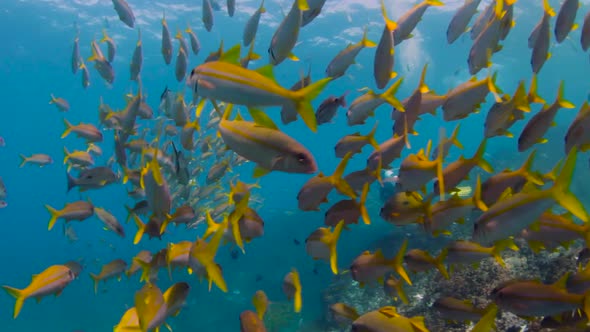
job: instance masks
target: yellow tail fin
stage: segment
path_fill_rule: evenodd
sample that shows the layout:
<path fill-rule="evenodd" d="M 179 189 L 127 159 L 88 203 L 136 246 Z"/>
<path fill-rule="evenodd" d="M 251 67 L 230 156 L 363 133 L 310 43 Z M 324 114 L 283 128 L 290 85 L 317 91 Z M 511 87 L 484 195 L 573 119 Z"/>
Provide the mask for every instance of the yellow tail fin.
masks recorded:
<path fill-rule="evenodd" d="M 14 308 L 14 311 L 13 318 L 16 319 L 20 312 L 26 298 L 23 293 L 23 291 L 18 289 L 7 286 L 2 286 L 2 287 L 9 295 L 13 296 L 16 300 Z"/>
<path fill-rule="evenodd" d="M 408 243 L 408 239 L 405 239 L 397 254 L 394 258 L 392 262 L 392 266 L 397 273 L 405 280 L 409 285 L 413 285 L 403 266 L 403 262 Z"/>
<path fill-rule="evenodd" d="M 100 280 L 99 279 L 98 275 L 97 275 L 90 273 L 90 276 L 93 281 L 94 291 L 95 295 L 97 294 L 98 290 L 98 285 Z"/>
<path fill-rule="evenodd" d="M 350 186 L 343 177 L 344 172 L 346 168 L 348 162 L 352 156 L 352 152 L 348 152 L 345 156 L 340 162 L 337 168 L 334 173 L 330 177 L 330 181 L 339 192 L 352 198 L 357 198 L 356 194 Z"/>
<path fill-rule="evenodd" d="M 292 92 L 294 95 L 293 101 L 298 114 L 299 114 L 305 123 L 313 132 L 317 132 L 317 123 L 314 109 L 311 103 L 321 92 L 332 79 L 328 77 L 311 84 L 304 88 L 297 91 Z"/>
<path fill-rule="evenodd" d="M 330 264 L 333 274 L 338 275 L 337 258 L 337 243 L 343 228 L 344 224 L 344 220 L 340 220 L 340 222 L 336 225 L 334 229 L 328 245 L 330 250 Z"/>
<path fill-rule="evenodd" d="M 54 226 L 57 220 L 60 216 L 60 212 L 54 208 L 48 205 L 45 205 L 46 209 L 48 210 L 51 215 L 51 217 L 48 226 L 48 230 L 51 230 Z"/>

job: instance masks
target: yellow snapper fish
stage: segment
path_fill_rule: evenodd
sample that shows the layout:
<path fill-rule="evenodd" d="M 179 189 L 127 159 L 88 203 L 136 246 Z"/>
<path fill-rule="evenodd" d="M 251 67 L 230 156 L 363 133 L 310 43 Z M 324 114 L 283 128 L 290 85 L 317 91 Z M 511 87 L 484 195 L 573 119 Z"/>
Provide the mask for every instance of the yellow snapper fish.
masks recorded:
<path fill-rule="evenodd" d="M 115 74 L 113 68 L 110 63 L 104 56 L 101 51 L 97 43 L 94 40 L 91 45 L 92 55 L 86 61 L 94 62 L 94 66 L 97 70 L 102 78 L 108 83 L 111 84 L 114 82 Z"/>
<path fill-rule="evenodd" d="M 555 124 L 554 120 L 558 110 L 562 108 L 566 108 L 570 109 L 575 107 L 572 103 L 564 99 L 563 95 L 564 93 L 564 81 L 561 80 L 556 99 L 553 104 L 546 106 L 533 116 L 525 126 L 518 140 L 518 148 L 519 152 L 525 151 L 537 143 L 543 143 L 547 142 L 547 139 L 543 138 L 548 129 Z"/>
<path fill-rule="evenodd" d="M 136 310 L 139 322 L 140 332 L 146 332 L 155 329 L 157 330 L 165 321 L 168 308 L 161 290 L 154 284 L 147 283 L 139 290 L 135 293 L 134 300 Z"/>
<path fill-rule="evenodd" d="M 377 122 L 372 130 L 366 135 L 360 135 L 360 131 L 353 134 L 347 135 L 340 139 L 337 143 L 335 147 L 336 158 L 342 158 L 349 152 L 353 154 L 360 153 L 362 149 L 365 145 L 370 144 L 376 149 L 379 149 L 379 146 L 374 137 L 377 129 Z"/>
<path fill-rule="evenodd" d="M 44 205 L 50 214 L 51 218 L 48 224 L 48 230 L 51 230 L 54 226 L 58 218 L 59 219 L 63 219 L 67 222 L 75 220 L 82 221 L 90 217 L 94 214 L 94 207 L 92 203 L 87 201 L 77 201 L 70 203 L 66 204 L 64 208 L 60 210 L 58 210 L 48 205 Z"/>
<path fill-rule="evenodd" d="M 505 192 L 509 189 L 513 193 L 519 192 L 527 182 L 531 182 L 537 185 L 543 185 L 544 183 L 540 175 L 531 169 L 536 152 L 534 149 L 521 167 L 513 171 L 505 170 L 489 177 L 482 185 L 482 195 L 481 199 L 486 206 L 490 206 L 496 203 Z"/>
<path fill-rule="evenodd" d="M 442 250 L 437 257 L 433 257 L 427 252 L 423 250 L 419 249 L 411 249 L 404 255 L 403 260 L 405 264 L 412 273 L 427 271 L 433 268 L 437 269 L 445 279 L 449 279 L 449 275 L 445 265 L 444 266 L 444 261 L 447 255 L 447 250 L 445 249 Z"/>
<path fill-rule="evenodd" d="M 422 197 L 418 192 L 409 192 L 403 191 L 396 193 L 386 201 L 380 211 L 380 217 L 388 222 L 398 226 L 407 225 L 415 222 L 426 214 L 428 209 L 428 201 L 425 202 Z"/>
<path fill-rule="evenodd" d="M 300 190 L 297 195 L 298 205 L 299 209 L 306 211 L 319 210 L 319 205 L 324 202 L 327 202 L 327 195 L 335 188 L 342 194 L 346 195 L 352 198 L 356 198 L 356 194 L 347 182 L 343 178 L 343 173 L 352 155 L 349 151 L 341 161 L 332 175 L 326 176 L 321 172 L 317 175 L 307 181 Z"/>
<path fill-rule="evenodd" d="M 107 34 L 106 29 L 103 29 L 103 37 L 100 41 L 100 42 L 107 43 L 107 58 L 108 62 L 112 63 L 114 59 L 116 52 L 116 45 L 113 39 Z"/>
<path fill-rule="evenodd" d="M 118 15 L 119 19 L 128 26 L 128 27 L 133 28 L 135 23 L 135 17 L 131 8 L 128 3 L 124 0 L 112 0 L 113 5 L 115 10 Z"/>
<path fill-rule="evenodd" d="M 374 42 L 368 39 L 367 34 L 368 33 L 367 28 L 365 28 L 363 34 L 362 40 L 355 44 L 350 44 L 345 48 L 338 53 L 330 62 L 325 70 L 326 76 L 331 77 L 334 79 L 338 78 L 344 75 L 346 71 L 351 65 L 356 63 L 355 59 L 362 49 L 367 48 L 372 48 L 376 46 Z"/>
<path fill-rule="evenodd" d="M 209 291 L 213 283 L 223 292 L 227 292 L 227 285 L 223 277 L 221 267 L 215 263 L 214 259 L 225 231 L 228 226 L 228 221 L 225 219 L 222 226 L 218 229 L 208 243 L 201 239 L 197 239 L 194 243 L 190 251 L 189 264 L 192 270 L 197 271 L 204 269 L 209 281 Z"/>
<path fill-rule="evenodd" d="M 179 49 L 182 49 L 187 58 L 189 54 L 189 52 L 188 45 L 182 34 L 183 33 L 179 30 L 178 29 L 176 36 L 175 34 L 175 39 L 177 39 L 179 43 Z"/>
<path fill-rule="evenodd" d="M 442 171 L 442 176 L 444 180 L 444 190 L 447 192 L 453 192 L 457 190 L 456 188 L 462 181 L 467 179 L 471 170 L 477 166 L 489 173 L 493 173 L 492 167 L 487 161 L 483 159 L 484 157 L 487 140 L 484 138 L 475 154 L 472 158 L 467 159 L 462 156 L 457 160 L 447 165 Z M 432 190 L 436 193 L 442 191 L 439 187 L 439 183 L 436 179 Z"/>
<path fill-rule="evenodd" d="M 427 156 L 430 154 L 430 148 L 433 141 L 429 141 L 426 153 L 423 149 L 419 150 L 417 154 L 410 154 L 401 162 L 398 173 L 398 180 L 396 184 L 397 188 L 406 192 L 410 192 L 417 191 L 424 188 L 426 184 L 436 177 L 440 183 L 438 187 L 440 196 L 444 196 L 445 188 L 443 173 L 443 154 L 439 154 L 435 160 L 429 160 Z M 441 134 L 441 138 L 438 145 L 442 147 L 443 138 Z"/>
<path fill-rule="evenodd" d="M 423 68 L 420 80 L 418 86 L 408 98 L 402 103 L 405 110 L 404 112 L 399 112 L 395 107 L 392 111 L 392 119 L 395 120 L 393 128 L 394 134 L 400 136 L 408 134 L 408 133 L 417 134 L 414 130 L 414 125 L 420 118 L 422 103 L 422 94 L 427 93 L 429 89 L 425 82 L 425 78 L 427 67 L 427 63 Z"/>
<path fill-rule="evenodd" d="M 413 7 L 400 17 L 397 21 L 397 27 L 393 31 L 394 45 L 397 45 L 403 41 L 412 37 L 412 32 L 420 21 L 422 20 L 422 17 L 426 11 L 430 6 L 443 6 L 443 2 L 436 0 L 424 0 Z"/>
<path fill-rule="evenodd" d="M 531 63 L 533 73 L 538 74 L 541 69 L 547 60 L 551 57 L 551 53 L 549 53 L 550 43 L 550 18 L 556 14 L 550 6 L 548 0 L 543 0 L 544 9 L 544 13 L 542 18 L 529 37 L 529 45 L 533 44 L 532 48 Z"/>
<path fill-rule="evenodd" d="M 503 0 L 501 1 L 496 1 L 494 15 L 474 41 L 469 53 L 468 60 L 469 71 L 471 75 L 476 75 L 480 70 L 491 66 L 491 55 L 501 49 L 499 42 L 501 37 L 503 18 L 506 14 L 506 12 L 503 7 Z"/>
<path fill-rule="evenodd" d="M 451 20 L 447 29 L 446 35 L 447 37 L 447 42 L 450 44 L 454 43 L 464 32 L 468 31 L 468 25 L 472 18 L 474 16 L 481 1 L 482 0 L 466 0 L 462 6 L 456 11 Z"/>
<path fill-rule="evenodd" d="M 492 76 L 487 76 L 486 78 L 479 80 L 474 76 L 468 81 L 459 85 L 447 93 L 447 98 L 442 107 L 443 109 L 443 117 L 445 121 L 450 121 L 459 120 L 465 118 L 470 114 L 475 112 L 479 112 L 480 105 L 484 102 L 488 94 L 491 92 L 493 93 L 497 102 L 501 102 L 501 98 L 498 96 L 499 88 L 495 85 L 496 73 Z"/>
<path fill-rule="evenodd" d="M 193 272 L 189 267 L 189 259 L 190 251 L 192 247 L 193 243 L 190 241 L 181 241 L 177 243 L 169 243 L 167 248 L 166 255 L 166 263 L 168 267 L 169 275 L 171 278 L 171 271 L 176 267 L 184 268 L 188 268 L 189 275 Z"/>
<path fill-rule="evenodd" d="M 214 24 L 213 8 L 210 0 L 203 0 L 202 3 L 202 21 L 207 31 L 210 32 Z"/>
<path fill-rule="evenodd" d="M 577 151 L 575 147 L 568 155 L 561 171 L 552 187 L 543 190 L 535 189 L 519 193 L 500 201 L 493 205 L 478 218 L 474 227 L 473 240 L 483 244 L 495 242 L 516 234 L 533 223 L 547 210 L 557 203 L 586 223 L 590 219 L 583 206 L 577 198 L 569 189 L 573 175 L 577 157 Z"/>
<path fill-rule="evenodd" d="M 175 75 L 178 82 L 182 82 L 186 74 L 188 63 L 188 57 L 183 48 L 181 47 L 178 52 L 176 59 L 175 71 Z"/>
<path fill-rule="evenodd" d="M 495 9 L 497 5 L 497 1 L 491 1 L 486 7 L 483 11 L 481 11 L 473 24 L 470 29 L 470 37 L 473 41 L 479 36 L 486 26 L 493 18 L 495 13 Z"/>
<path fill-rule="evenodd" d="M 178 282 L 169 287 L 163 294 L 164 300 L 166 304 L 166 317 L 177 316 L 184 305 L 186 299 L 190 290 L 189 284 L 185 282 Z"/>
<path fill-rule="evenodd" d="M 503 267 L 506 268 L 506 265 L 500 254 L 506 249 L 510 249 L 517 252 L 519 249 L 511 238 L 496 242 L 492 247 L 486 247 L 474 242 L 463 240 L 454 241 L 447 245 L 447 252 L 446 261 L 449 265 L 460 264 L 478 264 L 481 260 L 492 257 Z"/>
<path fill-rule="evenodd" d="M 165 61 L 166 65 L 168 65 L 171 63 L 173 48 L 172 42 L 172 38 L 169 30 L 164 11 L 163 16 L 161 21 L 162 27 L 161 53 Z"/>
<path fill-rule="evenodd" d="M 537 253 L 542 249 L 552 250 L 561 245 L 567 248 L 571 244 L 575 241 L 580 239 L 590 243 L 590 226 L 587 224 L 581 224 L 574 222 L 569 214 L 559 215 L 550 212 L 546 212 L 541 215 L 537 221 L 519 234 L 519 237 L 525 239 L 533 251 Z"/>
<path fill-rule="evenodd" d="M 73 74 L 76 74 L 78 70 L 79 70 L 82 63 L 82 59 L 80 55 L 79 48 L 79 37 L 78 34 L 74 40 L 72 51 L 71 59 L 70 64 L 71 62 L 71 69 Z"/>
<path fill-rule="evenodd" d="M 394 300 L 401 299 L 404 304 L 409 304 L 409 300 L 403 288 L 403 283 L 401 279 L 396 278 L 390 274 L 388 278 L 384 282 L 383 287 L 384 293 L 394 299 Z"/>
<path fill-rule="evenodd" d="M 405 253 L 407 246 L 407 239 L 404 241 L 395 257 L 391 259 L 386 259 L 380 249 L 372 253 L 366 250 L 354 259 L 350 267 L 350 271 L 352 279 L 358 282 L 362 288 L 366 283 L 382 282 L 386 274 L 394 271 L 410 285 L 412 284 L 403 266 L 404 253 Z"/>
<path fill-rule="evenodd" d="M 86 151 L 75 150 L 70 153 L 65 146 L 64 149 L 64 164 L 68 163 L 67 172 L 73 167 L 81 168 L 92 167 L 95 163 L 94 159 L 90 153 Z"/>
<path fill-rule="evenodd" d="M 302 303 L 302 288 L 299 274 L 297 270 L 293 268 L 292 271 L 287 274 L 284 278 L 282 284 L 282 288 L 283 292 L 289 300 L 293 299 L 294 303 L 294 311 L 297 313 L 301 311 Z"/>
<path fill-rule="evenodd" d="M 105 281 L 105 282 L 109 279 L 116 278 L 120 281 L 122 275 L 125 271 L 127 267 L 127 263 L 121 259 L 116 259 L 108 263 L 103 266 L 99 274 L 94 274 L 90 273 L 90 276 L 93 281 L 94 285 L 94 291 L 96 295 L 98 291 L 98 285 L 100 281 Z"/>
<path fill-rule="evenodd" d="M 436 299 L 432 306 L 432 307 L 443 319 L 453 321 L 479 321 L 485 313 L 487 309 L 476 308 L 470 300 L 462 300 L 451 297 L 444 297 Z"/>
<path fill-rule="evenodd" d="M 566 282 L 570 273 L 567 273 L 554 284 L 544 284 L 538 281 L 516 281 L 508 282 L 495 288 L 492 292 L 491 297 L 500 309 L 507 311 L 519 316 L 533 317 L 536 316 L 551 316 L 559 314 L 565 311 L 579 310 L 583 311 L 586 315 L 590 315 L 590 299 L 587 294 L 583 295 L 568 293 L 566 289 Z"/>
<path fill-rule="evenodd" d="M 51 93 L 51 98 L 49 102 L 49 104 L 53 104 L 56 105 L 57 109 L 62 112 L 66 112 L 69 111 L 70 107 L 69 102 L 65 99 L 60 97 L 56 97 L 52 94 Z"/>
<path fill-rule="evenodd" d="M 560 10 L 557 15 L 554 32 L 555 33 L 556 41 L 559 43 L 563 42 L 566 38 L 570 31 L 576 30 L 578 26 L 575 22 L 577 11 L 580 5 L 579 0 L 567 0 L 562 3 Z"/>
<path fill-rule="evenodd" d="M 409 318 L 403 316 L 396 312 L 396 308 L 391 306 L 386 306 L 374 311 L 371 311 L 360 316 L 352 324 L 352 331 L 373 332 L 383 332 L 387 331 L 398 332 L 428 332 L 424 322 L 424 317 L 420 316 Z"/>
<path fill-rule="evenodd" d="M 139 260 L 147 263 L 151 262 L 152 258 L 152 253 L 147 250 L 141 250 L 132 260 L 132 262 L 128 269 L 125 272 L 128 278 L 134 275 L 141 267 L 141 265 L 136 261 Z"/>
<path fill-rule="evenodd" d="M 105 224 L 106 228 L 104 228 L 114 232 L 121 237 L 124 238 L 125 236 L 124 228 L 114 215 L 102 208 L 98 207 L 94 207 L 94 212 L 101 221 Z"/>
<path fill-rule="evenodd" d="M 310 23 L 312 21 L 320 14 L 322 9 L 326 2 L 326 0 L 308 0 L 308 6 L 309 6 L 308 10 L 303 11 L 302 16 L 301 28 L 302 27 L 303 27 Z"/>
<path fill-rule="evenodd" d="M 191 43 L 191 48 L 194 54 L 194 55 L 198 55 L 199 52 L 201 48 L 201 45 L 199 40 L 196 34 L 188 24 L 187 25 L 187 29 L 186 27 L 185 32 L 189 35 L 190 45 Z"/>
<path fill-rule="evenodd" d="M 118 324 L 114 326 L 113 332 L 141 332 L 139 325 L 139 320 L 136 308 L 132 307 L 127 310 L 123 315 L 120 320 Z"/>
<path fill-rule="evenodd" d="M 366 203 L 369 190 L 369 184 L 365 182 L 359 202 L 355 200 L 342 200 L 336 203 L 327 210 L 325 214 L 324 224 L 328 226 L 336 227 L 341 220 L 343 220 L 345 229 L 349 224 L 358 223 L 358 219 L 362 217 L 364 224 L 370 224 L 370 220 L 366 206 Z"/>
<path fill-rule="evenodd" d="M 317 130 L 317 124 L 313 107 L 311 103 L 329 82 L 331 78 L 325 78 L 297 91 L 288 90 L 278 85 L 272 74 L 272 66 L 265 66 L 255 71 L 244 68 L 237 64 L 240 46 L 238 45 L 222 56 L 221 60 L 205 63 L 195 68 L 191 73 L 189 79 L 194 86 L 194 91 L 196 95 L 206 98 L 249 107 L 264 106 L 274 106 L 293 105 L 304 121 L 313 131 Z"/>
<path fill-rule="evenodd" d="M 444 139 L 441 145 L 442 147 L 443 159 L 446 158 L 449 152 L 451 147 L 454 145 L 459 148 L 463 150 L 463 146 L 462 144 L 457 137 L 458 137 L 459 127 L 460 129 L 460 124 L 458 124 L 453 131 L 451 135 L 448 139 Z M 437 159 L 439 151 L 439 147 L 437 146 L 433 151 L 431 157 L 431 159 Z"/>
<path fill-rule="evenodd" d="M 381 168 L 389 168 L 391 163 L 395 160 L 401 157 L 401 154 L 405 146 L 409 145 L 409 142 L 407 140 L 407 135 L 400 136 L 394 135 L 394 136 L 380 144 L 377 149 L 372 152 L 367 159 L 367 168 L 373 171 L 378 170 Z"/>
<path fill-rule="evenodd" d="M 339 303 L 332 304 L 329 309 L 332 319 L 339 323 L 348 324 L 352 323 L 355 320 L 360 316 L 356 309 L 344 303 L 338 302 Z"/>
<path fill-rule="evenodd" d="M 138 40 L 135 47 L 131 60 L 130 65 L 130 79 L 134 81 L 139 81 L 141 71 L 143 64 L 143 45 L 141 37 L 141 31 L 142 30 L 138 29 Z"/>
<path fill-rule="evenodd" d="M 263 319 L 265 313 L 266 313 L 269 302 L 268 298 L 265 292 L 261 290 L 258 290 L 252 298 L 252 302 L 256 310 L 257 316 L 261 319 Z"/>
<path fill-rule="evenodd" d="M 244 27 L 243 38 L 242 36 L 244 46 L 248 46 L 254 41 L 258 28 L 261 15 L 267 11 L 264 7 L 264 0 L 262 0 L 260 5 L 257 9 L 248 20 Z"/>
<path fill-rule="evenodd" d="M 315 260 L 319 259 L 326 261 L 330 261 L 331 270 L 335 275 L 338 274 L 337 259 L 337 251 L 336 246 L 344 224 L 344 220 L 341 220 L 331 232 L 329 228 L 321 227 L 312 232 L 305 240 L 307 254 Z"/>
<path fill-rule="evenodd" d="M 347 122 L 349 126 L 364 124 L 368 117 L 373 116 L 376 109 L 385 103 L 388 103 L 397 109 L 401 111 L 405 110 L 403 106 L 395 96 L 395 94 L 399 88 L 403 80 L 404 79 L 399 79 L 389 87 L 386 91 L 381 94 L 378 94 L 368 88 L 366 93 L 358 97 L 350 104 L 346 113 L 347 118 Z"/>
<path fill-rule="evenodd" d="M 33 164 L 38 165 L 41 167 L 52 164 L 53 160 L 49 155 L 45 154 L 34 154 L 29 157 L 26 156 L 22 154 L 20 156 L 21 160 L 21 164 L 18 166 L 21 168 L 28 164 Z"/>
<path fill-rule="evenodd" d="M 107 116 L 105 120 L 115 119 L 119 129 L 124 133 L 133 133 L 141 102 L 142 98 L 140 90 L 133 98 L 127 101 L 125 108 L 121 111 L 116 113 L 111 111 Z"/>
<path fill-rule="evenodd" d="M 87 143 L 94 142 L 102 142 L 103 138 L 102 132 L 92 124 L 82 123 L 75 125 L 71 124 L 67 119 L 64 119 L 64 123 L 66 128 L 62 134 L 61 138 L 65 138 L 71 133 L 75 133 L 78 137 L 86 139 Z"/>
<path fill-rule="evenodd" d="M 145 190 L 148 206 L 154 217 L 164 220 L 170 212 L 171 208 L 171 199 L 169 186 L 160 168 L 157 157 L 159 150 L 156 150 L 156 156 L 141 170 L 141 180 L 140 184 L 141 188 Z"/>
<path fill-rule="evenodd" d="M 88 88 L 90 85 L 90 75 L 88 70 L 85 64 L 82 59 L 80 59 L 81 65 L 80 63 L 79 69 L 82 70 L 81 80 L 81 84 L 84 89 Z"/>
<path fill-rule="evenodd" d="M 394 39 L 393 37 L 394 31 L 397 27 L 397 23 L 389 19 L 387 16 L 384 0 L 381 0 L 381 9 L 385 24 L 381 37 L 375 52 L 373 73 L 378 89 L 383 89 L 391 79 L 397 76 L 397 73 L 393 72 L 394 64 Z"/>
<path fill-rule="evenodd" d="M 575 145 L 580 151 L 587 151 L 590 147 L 590 105 L 586 100 L 580 108 L 578 114 L 572 123 L 571 123 L 565 136 L 565 152 L 568 154 Z"/>
<path fill-rule="evenodd" d="M 140 277 L 140 282 L 155 282 L 158 278 L 158 274 L 160 269 L 167 266 L 166 261 L 168 247 L 163 249 L 148 257 L 139 257 L 139 255 L 133 258 L 133 263 L 137 264 L 142 268 L 142 273 Z"/>
<path fill-rule="evenodd" d="M 310 174 L 317 172 L 317 164 L 311 152 L 298 142 L 289 136 L 272 126 L 268 127 L 265 123 L 261 122 L 257 123 L 242 120 L 239 115 L 233 122 L 228 119 L 232 107 L 228 106 L 225 111 L 224 117 L 219 124 L 219 132 L 225 144 L 232 150 L 239 155 L 257 164 L 255 171 L 255 177 L 263 175 L 273 170 L 291 173 L 305 173 Z"/>
<path fill-rule="evenodd" d="M 481 189 L 480 180 L 478 176 L 475 192 L 472 197 L 461 198 L 461 193 L 452 196 L 448 199 L 443 201 L 439 201 L 429 206 L 426 214 L 418 219 L 419 223 L 423 224 L 425 230 L 436 236 L 440 234 L 450 235 L 450 233 L 447 229 L 455 222 L 463 223 L 465 219 L 474 209 L 486 210 L 487 206 L 483 205 L 481 201 Z"/>
<path fill-rule="evenodd" d="M 248 184 L 239 180 L 236 180 L 235 183 L 232 181 L 230 181 L 230 193 L 228 194 L 229 198 L 229 203 L 232 204 L 234 203 L 239 204 L 242 199 L 250 197 L 250 191 L 254 188 L 260 188 L 260 185 L 257 183 L 252 184 Z"/>
<path fill-rule="evenodd" d="M 530 112 L 530 107 L 524 81 L 520 81 L 516 91 L 512 97 L 504 95 L 501 102 L 495 102 L 487 113 L 484 125 L 484 136 L 488 138 L 498 136 L 513 137 L 513 134 L 507 130 L 518 120 L 524 119 L 524 112 Z"/>
<path fill-rule="evenodd" d="M 297 62 L 298 58 L 292 53 L 292 49 L 294 48 L 297 41 L 302 21 L 302 13 L 310 8 L 306 0 L 294 0 L 291 8 L 288 14 L 286 15 L 273 35 L 268 49 L 269 57 L 269 63 L 275 66 L 281 64 L 287 57 Z"/>
<path fill-rule="evenodd" d="M 261 237 L 264 233 L 264 222 L 255 210 L 252 209 L 247 206 L 249 200 L 245 199 L 237 204 L 232 212 L 227 216 L 228 226 L 223 222 L 219 223 L 215 223 L 208 211 L 206 215 L 207 228 L 202 239 L 206 239 L 220 230 L 223 232 L 223 239 L 225 241 L 237 244 L 240 249 L 244 252 L 243 239 L 249 242 L 254 238 Z"/>
<path fill-rule="evenodd" d="M 72 281 L 76 278 L 75 273 L 71 268 L 65 265 L 53 265 L 38 274 L 33 276 L 31 283 L 25 288 L 21 290 L 7 286 L 2 286 L 5 291 L 16 299 L 14 310 L 13 318 L 17 318 L 21 310 L 25 300 L 29 298 L 35 298 L 39 301 L 43 297 L 54 294 L 57 296 L 60 295 L 64 288 Z"/>

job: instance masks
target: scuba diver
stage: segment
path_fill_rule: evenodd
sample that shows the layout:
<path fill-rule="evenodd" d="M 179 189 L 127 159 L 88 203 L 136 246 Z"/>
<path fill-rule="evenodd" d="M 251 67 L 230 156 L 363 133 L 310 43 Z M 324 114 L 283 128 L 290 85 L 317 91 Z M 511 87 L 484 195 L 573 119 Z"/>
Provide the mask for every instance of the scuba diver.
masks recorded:
<path fill-rule="evenodd" d="M 387 202 L 392 196 L 396 194 L 398 190 L 397 190 L 396 186 L 398 181 L 398 177 L 394 170 L 382 170 L 382 184 L 379 188 L 379 194 L 380 198 L 383 203 Z"/>

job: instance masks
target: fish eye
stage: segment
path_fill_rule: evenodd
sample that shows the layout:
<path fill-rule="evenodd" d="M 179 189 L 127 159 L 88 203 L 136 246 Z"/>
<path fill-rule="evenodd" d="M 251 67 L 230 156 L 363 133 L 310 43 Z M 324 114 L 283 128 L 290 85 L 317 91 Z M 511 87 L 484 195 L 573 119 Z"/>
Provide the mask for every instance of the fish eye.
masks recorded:
<path fill-rule="evenodd" d="M 410 204 L 408 200 L 406 200 L 402 202 L 402 205 L 407 206 Z"/>
<path fill-rule="evenodd" d="M 299 153 L 296 155 L 297 161 L 301 164 L 306 164 L 307 162 L 307 156 L 303 153 Z"/>
<path fill-rule="evenodd" d="M 93 176 L 89 174 L 88 175 L 87 174 L 85 178 L 90 180 L 91 178 L 92 180 Z"/>

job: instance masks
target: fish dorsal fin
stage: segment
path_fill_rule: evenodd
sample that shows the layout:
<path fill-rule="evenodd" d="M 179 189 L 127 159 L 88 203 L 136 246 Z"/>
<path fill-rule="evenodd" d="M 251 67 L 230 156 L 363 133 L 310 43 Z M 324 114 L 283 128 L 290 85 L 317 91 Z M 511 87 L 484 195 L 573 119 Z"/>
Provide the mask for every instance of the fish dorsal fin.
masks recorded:
<path fill-rule="evenodd" d="M 251 116 L 256 124 L 264 127 L 267 128 L 278 130 L 277 126 L 271 118 L 263 111 L 257 108 L 248 108 L 249 112 Z"/>
<path fill-rule="evenodd" d="M 225 52 L 221 51 L 221 47 L 220 50 L 220 56 L 219 61 L 239 65 L 240 56 L 241 50 L 241 46 L 239 43 Z"/>
<path fill-rule="evenodd" d="M 275 79 L 273 71 L 273 66 L 272 64 L 268 64 L 268 65 L 263 66 L 255 70 L 258 73 L 264 76 L 273 80 L 274 81 Z"/>
<path fill-rule="evenodd" d="M 419 87 L 418 87 L 421 93 L 426 93 L 430 91 L 429 87 L 425 84 L 425 78 L 428 65 L 428 64 L 429 63 L 425 64 L 422 71 L 420 80 L 419 85 Z"/>

